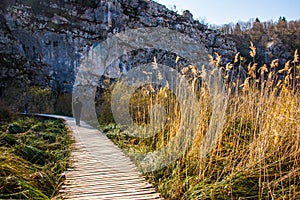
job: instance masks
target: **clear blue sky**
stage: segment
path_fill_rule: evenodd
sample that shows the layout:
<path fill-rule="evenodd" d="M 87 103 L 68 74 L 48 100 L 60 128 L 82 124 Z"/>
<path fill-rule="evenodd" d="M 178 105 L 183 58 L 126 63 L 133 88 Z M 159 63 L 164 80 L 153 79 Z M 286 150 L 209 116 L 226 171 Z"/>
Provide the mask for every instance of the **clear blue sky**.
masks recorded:
<path fill-rule="evenodd" d="M 300 0 L 154 0 L 157 2 L 167 6 L 169 9 L 175 5 L 180 14 L 184 10 L 190 10 L 193 15 L 194 15 L 194 19 L 205 19 L 205 23 L 206 22 L 210 24 L 215 24 L 219 25 L 223 24 L 227 24 L 231 22 L 236 23 L 239 21 L 248 21 L 249 19 L 258 17 L 262 21 L 266 21 L 272 19 L 277 21 L 280 16 L 285 16 L 287 20 L 293 20 L 300 19 Z"/>

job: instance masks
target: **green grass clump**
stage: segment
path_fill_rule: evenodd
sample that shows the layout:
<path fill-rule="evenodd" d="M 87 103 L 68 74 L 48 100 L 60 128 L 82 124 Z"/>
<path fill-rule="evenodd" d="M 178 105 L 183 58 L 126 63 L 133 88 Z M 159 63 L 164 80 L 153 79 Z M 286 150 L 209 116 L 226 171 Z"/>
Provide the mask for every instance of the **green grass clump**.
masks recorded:
<path fill-rule="evenodd" d="M 71 142 L 69 133 L 62 120 L 47 120 L 39 118 L 29 117 L 14 119 L 12 122 L 3 124 L 0 129 L 0 199 L 50 199 L 57 195 L 58 190 L 64 179 L 63 172 L 67 170 Z M 17 131 L 17 132 L 10 133 L 9 129 L 12 125 L 21 128 L 21 132 Z"/>

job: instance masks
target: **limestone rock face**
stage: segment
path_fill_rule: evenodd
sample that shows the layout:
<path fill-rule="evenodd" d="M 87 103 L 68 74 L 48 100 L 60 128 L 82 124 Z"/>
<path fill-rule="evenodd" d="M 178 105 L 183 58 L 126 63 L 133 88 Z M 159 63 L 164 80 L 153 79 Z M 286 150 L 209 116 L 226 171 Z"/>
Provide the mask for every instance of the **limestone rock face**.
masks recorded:
<path fill-rule="evenodd" d="M 209 53 L 218 52 L 223 58 L 225 63 L 231 60 L 236 52 L 236 46 L 234 42 L 227 39 L 224 35 L 217 31 L 210 30 L 205 26 L 194 20 L 192 15 L 188 10 L 180 15 L 153 1 L 145 0 L 92 0 L 88 1 L 80 0 L 51 0 L 47 1 L 35 0 L 5 0 L 0 3 L 0 53 L 1 57 L 0 76 L 1 80 L 0 87 L 6 87 L 6 82 L 12 79 L 22 81 L 25 79 L 29 80 L 30 84 L 36 84 L 44 86 L 49 86 L 61 92 L 71 92 L 75 77 L 82 58 L 86 54 L 93 44 L 103 41 L 110 35 L 129 29 L 144 27 L 155 27 L 159 26 L 168 28 L 188 35 L 206 47 Z M 129 63 L 134 64 L 132 57 Z M 143 52 L 137 52 L 143 57 Z"/>

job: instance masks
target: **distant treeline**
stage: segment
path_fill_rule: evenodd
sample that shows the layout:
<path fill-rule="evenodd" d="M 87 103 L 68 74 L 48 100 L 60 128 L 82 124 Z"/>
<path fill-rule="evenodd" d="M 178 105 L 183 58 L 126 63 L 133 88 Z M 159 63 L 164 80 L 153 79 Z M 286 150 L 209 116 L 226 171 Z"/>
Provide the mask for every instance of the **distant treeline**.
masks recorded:
<path fill-rule="evenodd" d="M 300 20 L 288 21 L 285 17 L 281 17 L 276 21 L 271 21 L 261 22 L 258 18 L 250 20 L 246 22 L 242 22 L 226 24 L 221 26 L 211 26 L 211 28 L 220 30 L 231 38 L 236 42 L 238 51 L 244 56 L 249 55 L 249 44 L 251 40 L 258 49 L 258 63 L 268 63 L 274 59 L 279 59 L 279 63 L 284 63 L 288 60 L 292 58 L 293 54 L 296 49 L 300 50 Z"/>

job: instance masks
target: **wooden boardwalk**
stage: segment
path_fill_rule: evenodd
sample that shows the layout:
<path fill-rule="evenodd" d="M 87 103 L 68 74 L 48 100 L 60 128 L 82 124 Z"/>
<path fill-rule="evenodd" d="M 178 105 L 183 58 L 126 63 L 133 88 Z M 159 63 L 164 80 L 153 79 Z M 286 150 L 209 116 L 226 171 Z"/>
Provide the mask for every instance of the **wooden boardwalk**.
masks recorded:
<path fill-rule="evenodd" d="M 130 200 L 137 199 L 141 200 L 145 199 L 161 199 L 159 194 L 155 190 L 144 178 L 130 159 L 118 148 L 102 133 L 98 130 L 83 122 L 80 127 L 76 126 L 73 118 L 55 116 L 53 115 L 42 115 L 45 116 L 63 118 L 71 130 L 75 140 L 75 147 L 71 154 L 71 168 L 66 173 L 66 179 L 60 191 L 60 196 L 64 199 L 78 199 L 82 200 L 103 199 L 126 199 Z"/>

